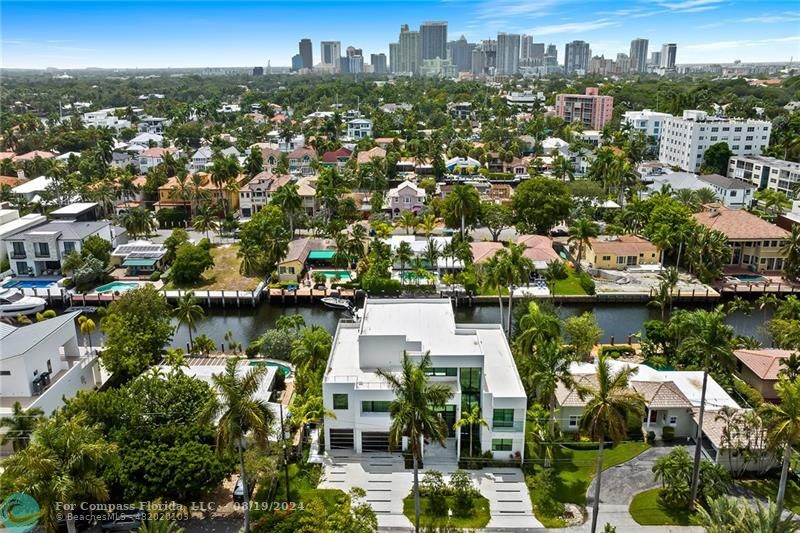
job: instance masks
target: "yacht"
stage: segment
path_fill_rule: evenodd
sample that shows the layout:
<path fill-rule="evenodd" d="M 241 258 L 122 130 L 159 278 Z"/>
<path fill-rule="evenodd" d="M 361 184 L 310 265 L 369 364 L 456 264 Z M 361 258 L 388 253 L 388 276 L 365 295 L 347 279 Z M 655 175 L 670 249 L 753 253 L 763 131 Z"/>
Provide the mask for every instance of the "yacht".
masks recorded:
<path fill-rule="evenodd" d="M 46 301 L 42 298 L 24 295 L 22 291 L 18 289 L 4 289 L 0 288 L 0 316 L 6 317 L 7 316 L 30 315 L 43 311 L 46 306 Z"/>

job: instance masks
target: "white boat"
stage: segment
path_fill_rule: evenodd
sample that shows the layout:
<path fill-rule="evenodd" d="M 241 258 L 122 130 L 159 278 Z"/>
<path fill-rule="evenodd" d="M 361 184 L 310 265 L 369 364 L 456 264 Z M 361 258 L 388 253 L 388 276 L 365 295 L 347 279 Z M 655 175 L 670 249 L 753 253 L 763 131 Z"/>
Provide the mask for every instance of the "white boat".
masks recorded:
<path fill-rule="evenodd" d="M 334 309 L 345 310 L 349 310 L 353 304 L 348 300 L 343 298 L 337 297 L 326 297 L 321 299 L 321 302 L 327 307 Z"/>
<path fill-rule="evenodd" d="M 45 299 L 37 297 L 24 295 L 19 289 L 0 289 L 0 316 L 7 316 L 30 315 L 43 311 L 46 307 L 46 303 Z"/>

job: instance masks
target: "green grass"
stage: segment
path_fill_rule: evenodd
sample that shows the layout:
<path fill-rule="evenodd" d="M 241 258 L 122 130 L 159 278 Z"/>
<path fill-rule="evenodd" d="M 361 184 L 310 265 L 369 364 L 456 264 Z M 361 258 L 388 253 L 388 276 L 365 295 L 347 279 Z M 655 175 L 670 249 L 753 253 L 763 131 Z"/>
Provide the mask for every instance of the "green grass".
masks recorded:
<path fill-rule="evenodd" d="M 568 273 L 568 277 L 562 280 L 556 280 L 554 289 L 555 295 L 587 295 L 586 291 L 582 287 L 577 274 L 572 267 L 567 266 L 566 269 Z"/>
<path fill-rule="evenodd" d="M 469 508 L 472 513 L 468 516 L 459 516 L 454 513 L 452 517 L 447 517 L 447 508 L 455 509 L 455 497 L 447 496 L 447 506 L 438 513 L 433 514 L 429 498 L 420 497 L 421 514 L 420 521 L 420 527 L 433 527 L 450 526 L 458 528 L 484 528 L 490 520 L 489 501 L 481 496 L 473 497 L 472 502 Z M 415 520 L 413 493 L 403 499 L 403 513 L 413 524 Z"/>
<path fill-rule="evenodd" d="M 777 496 L 779 480 L 778 478 L 768 478 L 764 479 L 756 479 L 738 480 L 737 483 L 741 486 L 766 499 L 775 500 Z M 800 487 L 794 480 L 788 480 L 785 497 L 785 506 L 796 514 L 800 514 Z"/>
<path fill-rule="evenodd" d="M 321 473 L 321 464 L 305 464 L 301 466 L 293 462 L 289 466 L 289 481 L 290 491 L 289 501 L 306 504 L 314 498 L 319 498 L 328 510 L 336 509 L 347 496 L 341 489 L 316 489 Z M 280 502 L 286 501 L 285 473 L 282 468 L 278 476 L 277 488 L 273 500 Z"/>
<path fill-rule="evenodd" d="M 661 488 L 655 488 L 635 495 L 629 507 L 629 511 L 634 520 L 641 525 L 654 526 L 665 525 L 674 525 L 685 526 L 693 524 L 692 515 L 686 508 L 682 509 L 671 509 L 664 506 L 659 499 Z"/>
<path fill-rule="evenodd" d="M 555 452 L 553 464 L 556 473 L 555 500 L 564 503 L 571 503 L 581 506 L 585 506 L 586 492 L 596 472 L 597 462 L 597 449 L 578 450 L 559 446 Z M 605 447 L 603 457 L 603 470 L 631 460 L 651 446 L 644 442 L 625 442 L 612 447 Z M 564 527 L 564 522 L 558 516 L 547 516 L 537 512 L 537 517 L 545 527 Z M 526 472 L 526 476 L 529 492 L 537 490 L 533 483 L 534 474 L 543 467 L 537 464 L 532 471 Z M 527 440 L 528 446 L 528 457 L 537 459 L 537 451 L 530 436 Z"/>

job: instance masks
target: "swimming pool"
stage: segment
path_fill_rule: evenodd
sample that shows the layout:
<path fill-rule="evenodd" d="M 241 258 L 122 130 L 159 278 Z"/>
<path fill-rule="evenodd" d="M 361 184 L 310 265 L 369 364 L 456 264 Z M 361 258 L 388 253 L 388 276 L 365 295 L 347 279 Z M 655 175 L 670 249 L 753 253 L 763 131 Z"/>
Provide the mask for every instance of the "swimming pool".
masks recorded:
<path fill-rule="evenodd" d="M 248 366 L 267 366 L 276 367 L 282 370 L 286 378 L 292 377 L 292 369 L 285 365 L 279 363 L 268 361 L 267 362 L 263 361 L 251 361 Z"/>
<path fill-rule="evenodd" d="M 340 279 L 349 280 L 351 279 L 351 275 L 349 271 L 329 271 L 315 270 L 314 273 L 315 274 L 319 273 L 325 275 L 329 279 Z"/>
<path fill-rule="evenodd" d="M 768 281 L 764 276 L 752 274 L 738 274 L 731 276 L 734 278 L 743 283 L 762 283 Z"/>
<path fill-rule="evenodd" d="M 32 289 L 42 289 L 57 288 L 57 281 L 53 280 L 23 279 L 13 279 L 1 285 L 3 288 Z"/>
<path fill-rule="evenodd" d="M 116 291 L 119 292 L 123 292 L 134 289 L 138 288 L 140 284 L 133 282 L 112 282 L 98 287 L 94 290 L 98 293 L 112 292 Z"/>

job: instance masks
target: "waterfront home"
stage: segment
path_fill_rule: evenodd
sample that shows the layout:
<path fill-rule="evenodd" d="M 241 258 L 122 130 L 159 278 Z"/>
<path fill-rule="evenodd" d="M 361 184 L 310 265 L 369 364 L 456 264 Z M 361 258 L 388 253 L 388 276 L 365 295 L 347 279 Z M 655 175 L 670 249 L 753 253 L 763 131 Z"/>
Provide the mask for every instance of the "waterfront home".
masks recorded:
<path fill-rule="evenodd" d="M 239 191 L 228 189 L 223 184 L 222 188 L 213 182 L 209 173 L 199 171 L 196 175 L 200 176 L 200 188 L 206 191 L 206 192 L 213 203 L 225 202 L 230 210 L 235 211 L 239 209 Z M 154 204 L 155 211 L 166 208 L 181 208 L 186 210 L 190 207 L 191 203 L 188 197 L 181 197 L 177 176 L 172 176 L 165 184 L 158 188 L 159 201 Z M 248 176 L 244 174 L 239 174 L 235 179 L 240 189 L 248 182 Z M 191 181 L 193 177 L 187 177 L 187 181 Z"/>
<path fill-rule="evenodd" d="M 461 261 L 450 257 L 444 257 L 442 254 L 444 247 L 452 242 L 452 237 L 446 236 L 432 236 L 428 238 L 414 235 L 393 235 L 388 238 L 382 240 L 382 242 L 390 246 L 393 254 L 396 254 L 401 244 L 405 242 L 409 244 L 415 257 L 425 259 L 425 253 L 428 247 L 428 240 L 432 241 L 440 252 L 436 265 L 427 265 L 427 261 L 425 261 L 426 268 L 435 269 L 440 269 L 453 268 L 460 269 L 464 267 Z M 395 257 L 394 268 L 399 269 L 400 265 Z M 407 262 L 404 269 L 409 269 L 413 266 Z"/>
<path fill-rule="evenodd" d="M 735 350 L 734 354 L 737 360 L 735 374 L 749 385 L 755 389 L 768 401 L 775 401 L 779 399 L 774 387 L 778 380 L 779 374 L 782 368 L 782 362 L 795 351 L 770 348 L 760 348 L 758 349 L 743 349 Z"/>
<path fill-rule="evenodd" d="M 163 270 L 164 266 L 163 260 L 167 251 L 163 244 L 158 244 L 143 240 L 138 240 L 116 247 L 112 252 L 110 258 L 110 265 L 117 267 L 124 268 L 126 276 L 148 276 L 156 270 Z"/>
<path fill-rule="evenodd" d="M 32 213 L 19 217 L 19 212 L 15 210 L 10 210 L 2 209 L 0 212 L 0 221 L 3 221 L 0 225 L 0 260 L 4 259 L 8 259 L 9 255 L 6 242 L 10 236 L 30 228 L 46 223 L 47 220 L 45 216 L 36 213 Z M 10 212 L 12 214 L 5 214 Z"/>
<path fill-rule="evenodd" d="M 40 407 L 47 416 L 63 404 L 63 399 L 73 397 L 80 390 L 91 389 L 102 384 L 103 378 L 96 354 L 79 348 L 75 321 L 80 312 L 69 312 L 50 319 L 19 327 L 0 322 L 0 343 L 2 347 L 0 354 L 0 416 L 9 415 L 14 402 L 19 401 L 24 408 Z"/>
<path fill-rule="evenodd" d="M 633 235 L 622 235 L 618 236 L 604 236 L 589 239 L 589 246 L 584 248 L 584 258 L 593 268 L 623 270 L 627 268 L 645 265 L 657 265 L 660 261 L 659 254 L 656 246 L 646 239 Z"/>
<path fill-rule="evenodd" d="M 328 239 L 312 238 L 300 238 L 289 242 L 287 253 L 282 260 L 278 262 L 276 269 L 279 281 L 299 281 L 302 274 L 306 271 L 307 263 L 312 262 L 328 263 L 329 264 L 335 254 L 335 247 L 332 240 Z"/>
<path fill-rule="evenodd" d="M 325 416 L 325 450 L 348 449 L 357 453 L 390 451 L 389 429 L 391 422 L 389 407 L 395 396 L 386 381 L 376 373 L 377 369 L 395 373 L 400 370 L 404 352 L 416 363 L 426 353 L 431 356 L 430 380 L 448 386 L 453 392 L 452 399 L 438 408 L 447 428 L 446 448 L 442 451 L 438 444 L 425 443 L 423 453 L 452 454 L 453 459 L 467 454 L 469 431 L 473 428 L 475 447 L 482 452 L 491 452 L 496 460 L 523 459 L 526 409 L 527 399 L 507 341 L 500 324 L 458 325 L 449 299 L 367 299 L 360 318 L 353 321 L 341 321 L 338 325 L 323 379 L 323 399 L 325 410 L 336 416 Z M 482 418 L 488 422 L 488 427 L 454 429 L 454 425 L 464 411 L 474 406 L 479 405 Z M 405 438 L 400 445 L 404 450 L 409 445 Z"/>
<path fill-rule="evenodd" d="M 706 204 L 702 212 L 695 213 L 694 217 L 697 222 L 713 230 L 719 231 L 725 235 L 731 252 L 727 266 L 761 272 L 778 272 L 783 269 L 785 254 L 780 251 L 789 236 L 789 232 L 744 210 L 727 208 L 719 204 Z"/>

